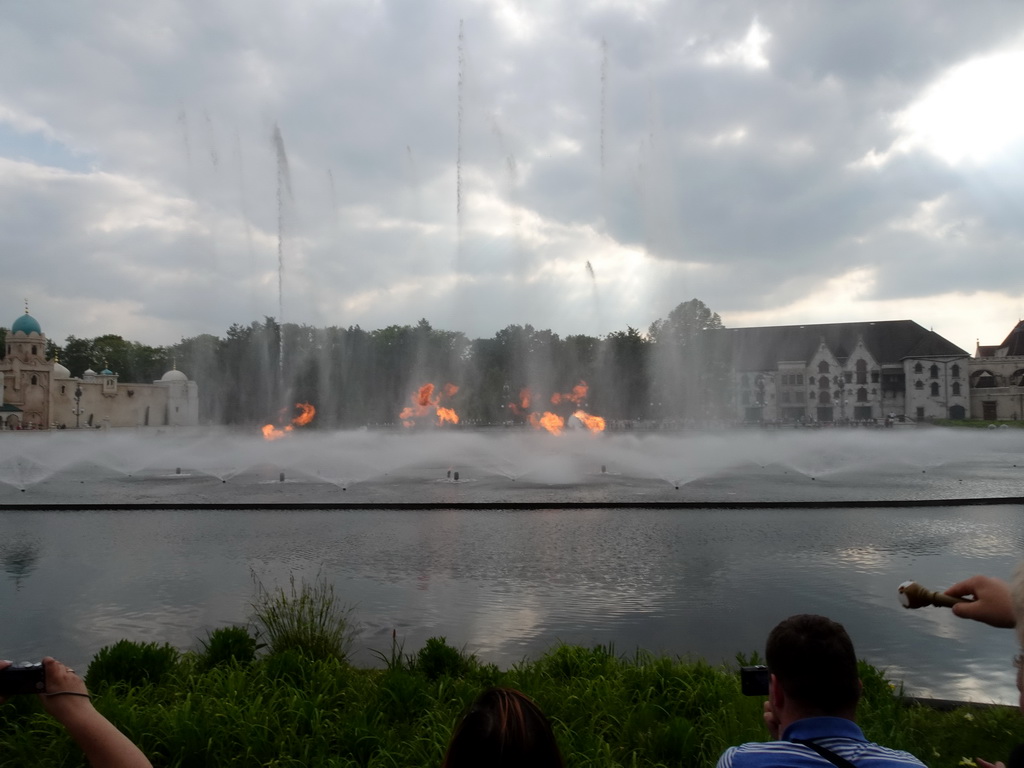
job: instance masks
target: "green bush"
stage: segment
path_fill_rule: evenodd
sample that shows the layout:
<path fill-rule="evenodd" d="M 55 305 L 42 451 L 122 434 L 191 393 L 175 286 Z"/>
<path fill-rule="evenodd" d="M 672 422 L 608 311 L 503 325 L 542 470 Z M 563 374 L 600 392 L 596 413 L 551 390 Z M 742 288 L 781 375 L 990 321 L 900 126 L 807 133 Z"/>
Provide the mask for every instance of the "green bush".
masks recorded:
<path fill-rule="evenodd" d="M 218 628 L 208 632 L 206 640 L 200 640 L 201 650 L 198 657 L 198 664 L 200 669 L 207 670 L 230 663 L 247 664 L 253 661 L 259 646 L 256 639 L 250 633 L 246 627 L 240 626 L 230 626 Z"/>
<path fill-rule="evenodd" d="M 430 637 L 419 651 L 416 658 L 415 668 L 430 680 L 436 680 L 442 677 L 461 677 L 472 669 L 474 658 L 466 655 L 463 651 L 447 644 L 445 637 Z"/>
<path fill-rule="evenodd" d="M 292 575 L 289 592 L 279 587 L 270 591 L 256 578 L 257 596 L 252 605 L 258 638 L 264 641 L 270 655 L 293 650 L 310 659 L 346 661 L 356 634 L 356 626 L 352 616 L 352 609 L 342 603 L 335 593 L 334 586 L 319 575 L 312 583 L 302 580 L 297 583 Z"/>
<path fill-rule="evenodd" d="M 106 687 L 122 684 L 131 687 L 139 687 L 149 684 L 159 684 L 172 672 L 177 668 L 180 658 L 180 652 L 168 644 L 134 642 L 127 640 L 122 640 L 110 646 L 103 647 L 95 656 L 89 666 L 86 675 L 86 683 L 91 690 L 98 691 Z"/>

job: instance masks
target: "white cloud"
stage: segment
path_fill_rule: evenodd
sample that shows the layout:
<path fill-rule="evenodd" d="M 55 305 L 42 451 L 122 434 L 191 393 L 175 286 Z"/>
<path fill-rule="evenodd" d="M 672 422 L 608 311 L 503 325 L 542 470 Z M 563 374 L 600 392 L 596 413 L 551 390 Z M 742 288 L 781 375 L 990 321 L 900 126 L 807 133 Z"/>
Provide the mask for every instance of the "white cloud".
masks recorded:
<path fill-rule="evenodd" d="M 754 69 L 765 69 L 771 66 L 765 52 L 765 47 L 772 35 L 755 19 L 750 25 L 743 39 L 715 46 L 704 54 L 703 62 L 711 66 L 738 66 Z"/>
<path fill-rule="evenodd" d="M 473 335 L 490 335 L 509 322 L 526 322 L 564 334 L 644 327 L 694 295 L 737 323 L 838 321 L 889 311 L 926 322 L 974 300 L 1005 308 L 1024 288 L 1017 266 L 1024 234 L 1014 203 L 1024 192 L 1017 169 L 1021 120 L 1012 89 L 1019 68 L 1024 11 L 982 3 L 936 15 L 915 4 L 835 4 L 818 13 L 792 2 L 552 2 L 446 0 L 430 5 L 391 1 L 269 3 L 141 4 L 99 0 L 87 12 L 42 0 L 12 7 L 0 32 L 11 66 L 0 69 L 0 310 L 15 318 L 26 295 L 52 337 L 115 333 L 156 345 L 281 313 L 285 321 L 370 328 L 420 319 Z M 277 124 L 284 138 L 292 192 L 279 206 L 278 159 L 269 137 Z M 959 311 L 958 340 L 982 334 L 982 312 Z M 456 213 L 456 158 L 461 156 L 461 233 Z M 284 246 L 283 273 L 278 272 L 279 224 Z M 461 91 L 458 32 L 464 26 Z"/>

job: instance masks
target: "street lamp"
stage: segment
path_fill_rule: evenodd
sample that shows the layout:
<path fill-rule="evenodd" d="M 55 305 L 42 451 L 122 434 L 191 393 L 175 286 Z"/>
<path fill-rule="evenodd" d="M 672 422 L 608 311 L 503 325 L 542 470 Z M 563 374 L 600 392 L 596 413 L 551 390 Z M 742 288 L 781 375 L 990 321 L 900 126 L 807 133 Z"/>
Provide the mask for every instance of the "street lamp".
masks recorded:
<path fill-rule="evenodd" d="M 80 413 L 81 415 L 80 401 L 83 393 L 79 383 L 74 392 L 74 396 L 76 404 L 75 412 L 76 418 L 76 429 L 80 429 Z"/>

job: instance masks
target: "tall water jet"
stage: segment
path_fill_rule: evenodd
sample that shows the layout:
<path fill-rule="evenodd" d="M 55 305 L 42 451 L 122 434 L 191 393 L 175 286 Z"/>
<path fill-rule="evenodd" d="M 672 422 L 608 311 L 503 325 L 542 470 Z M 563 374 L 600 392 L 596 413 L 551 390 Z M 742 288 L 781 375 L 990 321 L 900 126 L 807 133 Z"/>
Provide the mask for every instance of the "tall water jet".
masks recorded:
<path fill-rule="evenodd" d="M 463 130 L 464 68 L 464 22 L 460 18 L 458 40 L 458 73 L 457 96 L 457 145 L 456 168 L 456 207 L 457 243 L 456 266 L 459 271 L 462 266 L 463 226 L 462 190 L 462 164 Z"/>
<path fill-rule="evenodd" d="M 279 332 L 278 333 L 278 390 L 283 396 L 284 366 L 284 335 L 283 331 L 284 319 L 283 300 L 285 221 L 286 202 L 292 201 L 292 189 L 288 159 L 282 135 L 275 121 L 272 138 L 277 159 L 278 245 Z"/>

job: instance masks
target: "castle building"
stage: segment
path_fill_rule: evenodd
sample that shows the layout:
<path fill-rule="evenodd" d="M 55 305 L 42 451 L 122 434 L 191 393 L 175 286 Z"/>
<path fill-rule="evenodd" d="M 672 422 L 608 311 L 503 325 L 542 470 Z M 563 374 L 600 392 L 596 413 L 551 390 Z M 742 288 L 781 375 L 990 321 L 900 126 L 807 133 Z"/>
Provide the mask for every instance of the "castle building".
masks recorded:
<path fill-rule="evenodd" d="M 712 360 L 717 359 L 731 375 L 733 418 L 746 421 L 813 422 L 877 422 L 892 416 L 920 421 L 935 418 L 965 419 L 970 403 L 968 372 L 969 354 L 944 338 L 910 320 L 711 330 L 710 336 Z"/>
<path fill-rule="evenodd" d="M 179 370 L 171 370 L 152 383 L 121 383 L 116 373 L 105 369 L 99 373 L 87 369 L 80 378 L 74 378 L 64 365 L 46 359 L 47 340 L 38 322 L 27 311 L 12 324 L 6 338 L 5 356 L 0 362 L 0 374 L 3 380 L 0 426 L 4 429 L 38 429 L 88 427 L 190 426 L 198 424 L 198 385 Z"/>
<path fill-rule="evenodd" d="M 970 373 L 971 399 L 970 418 L 989 420 L 1024 419 L 1024 321 L 1020 321 L 1011 331 L 1004 341 L 998 346 L 977 345 L 975 357 L 969 364 Z"/>

